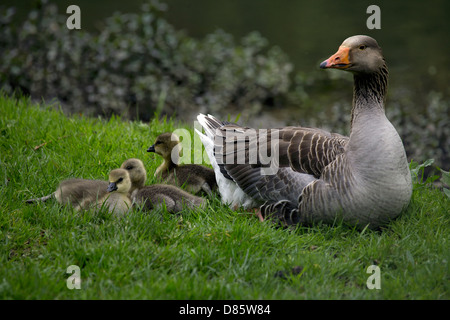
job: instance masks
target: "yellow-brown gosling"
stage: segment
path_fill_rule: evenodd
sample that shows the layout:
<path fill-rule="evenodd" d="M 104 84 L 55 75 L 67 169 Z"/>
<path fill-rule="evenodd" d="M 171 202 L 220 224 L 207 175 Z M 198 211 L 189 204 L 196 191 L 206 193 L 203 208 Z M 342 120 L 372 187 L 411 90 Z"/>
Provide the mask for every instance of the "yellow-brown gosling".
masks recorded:
<path fill-rule="evenodd" d="M 145 183 L 147 177 L 147 173 L 145 167 L 143 163 L 140 159 L 135 158 L 131 158 L 122 163 L 121 167 L 119 168 L 127 170 L 131 181 L 131 187 L 129 192 L 129 196 L 136 189 L 143 187 Z"/>
<path fill-rule="evenodd" d="M 165 160 L 157 169 L 155 173 L 155 177 L 161 176 L 163 182 L 169 184 L 184 188 L 186 190 L 191 193 L 196 194 L 202 191 L 209 195 L 217 188 L 216 177 L 213 169 L 201 165 L 191 164 L 177 165 L 180 150 L 181 152 L 181 145 L 178 136 L 170 132 L 161 134 L 157 137 L 154 144 L 148 148 L 147 152 L 153 152 L 161 156 Z"/>
<path fill-rule="evenodd" d="M 118 215 L 122 215 L 129 211 L 132 205 L 129 197 L 128 196 L 130 190 L 132 186 L 128 171 L 124 169 L 115 169 L 110 172 L 109 177 L 109 184 L 105 191 L 109 192 L 101 199 L 97 205 L 99 207 L 105 207 L 111 213 Z"/>
<path fill-rule="evenodd" d="M 91 205 L 96 203 L 100 199 L 101 199 L 107 194 L 108 182 L 101 180 L 94 180 L 73 178 L 62 181 L 55 191 L 51 194 L 40 198 L 26 200 L 27 203 L 32 203 L 40 201 L 46 201 L 54 197 L 57 201 L 59 203 L 63 205 L 71 204 L 74 208 L 76 210 L 88 209 Z M 144 186 L 146 178 L 146 170 L 141 160 L 133 158 L 122 163 L 121 168 L 127 170 L 129 174 L 131 182 L 131 186 L 130 193 L 137 188 L 140 188 Z"/>

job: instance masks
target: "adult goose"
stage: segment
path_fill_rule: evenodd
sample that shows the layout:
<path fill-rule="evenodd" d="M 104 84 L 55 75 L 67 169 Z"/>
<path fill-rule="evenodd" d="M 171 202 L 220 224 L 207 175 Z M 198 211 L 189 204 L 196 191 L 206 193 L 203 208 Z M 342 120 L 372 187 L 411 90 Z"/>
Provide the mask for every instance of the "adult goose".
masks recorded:
<path fill-rule="evenodd" d="M 201 137 L 215 170 L 220 192 L 228 192 L 219 186 L 229 183 L 240 192 L 245 200 L 261 205 L 260 210 L 263 217 L 275 217 L 282 225 L 303 224 L 307 225 L 317 222 L 332 223 L 339 219 L 358 228 L 378 228 L 398 216 L 410 201 L 412 190 L 411 177 L 403 144 L 396 130 L 386 117 L 384 105 L 388 79 L 388 71 L 381 49 L 375 39 L 363 35 L 351 36 L 343 42 L 336 53 L 319 65 L 323 69 L 331 68 L 352 72 L 354 77 L 353 105 L 351 113 L 350 136 L 346 137 L 315 128 L 289 127 L 262 132 L 218 120 L 211 116 L 199 115 L 198 119 L 207 133 Z M 275 155 L 271 164 L 280 170 L 268 174 L 261 170 L 268 166 L 261 153 L 270 151 Z"/>

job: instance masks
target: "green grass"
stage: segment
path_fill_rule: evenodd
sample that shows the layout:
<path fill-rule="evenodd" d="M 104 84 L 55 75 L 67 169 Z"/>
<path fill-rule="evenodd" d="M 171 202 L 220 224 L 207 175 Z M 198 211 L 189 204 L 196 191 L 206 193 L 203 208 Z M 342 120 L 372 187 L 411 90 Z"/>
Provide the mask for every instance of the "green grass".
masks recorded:
<path fill-rule="evenodd" d="M 411 204 L 401 217 L 381 231 L 358 231 L 340 224 L 334 226 L 318 225 L 311 228 L 299 227 L 294 230 L 274 228 L 269 222 L 261 223 L 253 216 L 233 211 L 220 203 L 219 199 L 211 199 L 207 210 L 185 211 L 178 215 L 171 215 L 165 212 L 148 213 L 136 211 L 121 220 L 96 210 L 76 213 L 69 207 L 61 207 L 54 201 L 32 205 L 23 204 L 25 199 L 51 193 L 61 180 L 72 177 L 106 179 L 109 171 L 117 167 L 127 158 L 136 157 L 143 160 L 149 173 L 148 185 L 154 181 L 152 175 L 162 159 L 145 151 L 159 133 L 177 128 L 173 122 L 154 119 L 151 123 L 127 122 L 115 117 L 107 121 L 79 116 L 67 117 L 53 107 L 35 105 L 25 98 L 17 100 L 0 97 L 0 299 L 449 299 L 449 215 L 450 201 L 441 190 L 415 183 Z M 69 274 L 65 272 L 70 265 L 79 265 L 81 273 L 81 290 L 68 290 L 66 283 Z M 368 290 L 366 267 L 377 264 L 381 273 L 381 290 Z M 299 267 L 300 273 L 288 273 L 295 267 Z M 193 125 L 185 125 L 192 132 Z M 285 276 L 276 276 L 282 270 Z"/>

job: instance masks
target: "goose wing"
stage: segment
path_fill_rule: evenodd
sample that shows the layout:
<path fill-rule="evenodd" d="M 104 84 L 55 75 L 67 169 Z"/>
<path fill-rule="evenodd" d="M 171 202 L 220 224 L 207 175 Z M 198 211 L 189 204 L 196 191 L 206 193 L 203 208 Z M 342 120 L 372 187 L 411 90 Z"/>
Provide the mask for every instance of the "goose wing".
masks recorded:
<path fill-rule="evenodd" d="M 293 171 L 313 175 L 316 179 L 320 177 L 325 167 L 335 160 L 337 156 L 343 153 L 348 142 L 349 138 L 338 134 L 315 128 L 297 127 L 287 127 L 275 129 L 259 130 L 239 126 L 233 123 L 223 122 L 210 115 L 206 116 L 200 114 L 198 118 L 203 127 L 210 129 L 210 135 L 214 137 L 214 155 L 223 175 L 229 179 L 233 179 L 227 169 L 227 164 L 250 164 L 253 168 L 274 166 L 279 167 L 290 167 Z"/>
<path fill-rule="evenodd" d="M 276 174 L 268 175 L 264 174 L 260 168 L 255 168 L 247 164 L 234 164 L 230 165 L 226 165 L 226 170 L 243 192 L 260 203 L 266 202 L 270 203 L 277 202 L 283 199 L 295 204 L 297 204 L 302 191 L 307 185 L 316 180 L 312 175 L 296 172 L 289 168 L 279 168 Z"/>

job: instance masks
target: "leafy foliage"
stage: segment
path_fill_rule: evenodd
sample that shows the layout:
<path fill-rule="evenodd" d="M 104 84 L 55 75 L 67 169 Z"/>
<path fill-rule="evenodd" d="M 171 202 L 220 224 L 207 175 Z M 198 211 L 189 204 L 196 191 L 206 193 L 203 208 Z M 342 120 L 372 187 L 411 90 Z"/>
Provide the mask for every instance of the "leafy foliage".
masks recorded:
<path fill-rule="evenodd" d="M 427 177 L 425 181 L 423 181 L 425 168 L 430 166 L 434 163 L 434 159 L 429 159 L 424 162 L 425 163 L 419 164 L 417 162 L 411 161 L 410 166 L 411 175 L 413 183 L 416 185 L 426 185 L 431 183 L 438 179 L 439 177 L 435 175 L 430 177 Z"/>
<path fill-rule="evenodd" d="M 436 181 L 440 178 L 440 182 L 442 183 L 443 187 L 443 193 L 450 199 L 450 190 L 444 187 L 445 185 L 450 188 L 450 173 L 446 171 L 441 169 L 438 166 L 437 170 L 442 174 L 441 177 L 435 174 L 426 176 L 425 172 L 425 168 L 430 167 L 434 163 L 434 159 L 427 159 L 424 163 L 420 164 L 411 160 L 410 165 L 410 170 L 413 183 L 415 188 L 432 185 Z M 426 178 L 424 182 L 425 176 Z"/>
<path fill-rule="evenodd" d="M 440 169 L 441 173 L 442 173 L 441 182 L 448 187 L 450 187 L 450 172 Z M 450 189 L 446 188 L 443 188 L 443 192 L 447 195 L 448 198 L 450 198 Z"/>
<path fill-rule="evenodd" d="M 19 27 L 14 26 L 14 9 L 3 10 L 0 16 L 0 86 L 10 93 L 18 89 L 34 97 L 57 98 L 73 111 L 109 115 L 114 113 L 134 116 L 137 112 L 142 119 L 150 119 L 157 106 L 162 93 L 165 97 L 165 113 L 172 114 L 177 110 L 184 112 L 200 108 L 204 112 L 214 111 L 231 106 L 242 107 L 249 104 L 261 105 L 286 92 L 290 84 L 289 77 L 292 67 L 285 54 L 277 47 L 268 48 L 268 41 L 256 32 L 250 33 L 237 44 L 229 33 L 219 30 L 210 34 L 202 40 L 196 40 L 173 28 L 162 16 L 164 6 L 154 1 L 144 4 L 140 13 L 134 14 L 116 13 L 105 21 L 104 26 L 98 33 L 89 33 L 82 30 L 71 31 L 66 28 L 66 16 L 58 14 L 56 6 L 43 1 L 37 9 L 31 12 L 25 22 Z"/>

